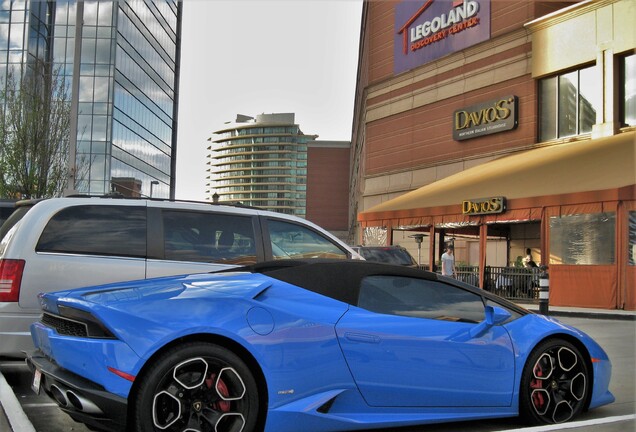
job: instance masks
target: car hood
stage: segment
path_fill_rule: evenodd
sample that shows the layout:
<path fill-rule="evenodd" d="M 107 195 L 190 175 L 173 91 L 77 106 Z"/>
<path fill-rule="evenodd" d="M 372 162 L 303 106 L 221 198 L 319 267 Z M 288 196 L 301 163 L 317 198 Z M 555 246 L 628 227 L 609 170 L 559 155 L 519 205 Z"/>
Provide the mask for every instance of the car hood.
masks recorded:
<path fill-rule="evenodd" d="M 57 312 L 57 304 L 60 299 L 67 305 L 74 303 L 90 303 L 107 307 L 120 308 L 124 305 L 129 305 L 142 302 L 147 304 L 162 300 L 177 299 L 181 300 L 203 298 L 226 297 L 252 299 L 271 286 L 272 280 L 265 275 L 239 272 L 232 273 L 228 272 L 217 274 L 199 274 L 165 277 L 110 284 L 49 293 L 40 295 L 40 302 L 43 310 Z"/>

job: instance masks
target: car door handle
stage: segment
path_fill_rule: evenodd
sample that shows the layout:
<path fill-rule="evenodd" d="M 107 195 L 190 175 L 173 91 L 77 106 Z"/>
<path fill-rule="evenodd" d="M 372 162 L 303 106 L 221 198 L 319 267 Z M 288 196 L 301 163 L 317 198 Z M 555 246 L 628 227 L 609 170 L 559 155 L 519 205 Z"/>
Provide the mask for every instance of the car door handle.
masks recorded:
<path fill-rule="evenodd" d="M 368 334 L 358 333 L 345 332 L 345 338 L 350 341 L 354 342 L 369 343 L 380 343 L 381 338 L 375 335 Z"/>

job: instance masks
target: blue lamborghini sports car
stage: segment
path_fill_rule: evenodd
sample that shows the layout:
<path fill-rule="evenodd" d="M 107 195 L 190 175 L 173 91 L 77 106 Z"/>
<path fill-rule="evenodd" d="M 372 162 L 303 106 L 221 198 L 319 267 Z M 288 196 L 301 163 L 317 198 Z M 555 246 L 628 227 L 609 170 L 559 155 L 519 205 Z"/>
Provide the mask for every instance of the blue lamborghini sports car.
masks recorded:
<path fill-rule="evenodd" d="M 422 270 L 360 261 L 304 260 L 263 263 L 230 271 L 127 282 L 41 295 L 42 319 L 31 327 L 36 350 L 28 354 L 35 391 L 48 393 L 70 416 L 96 429 L 142 431 L 291 432 L 359 430 L 522 415 L 530 424 L 567 422 L 585 410 L 613 402 L 614 398 L 608 390 L 612 366 L 604 350 L 585 334 L 554 319 L 532 313 L 480 289 Z"/>

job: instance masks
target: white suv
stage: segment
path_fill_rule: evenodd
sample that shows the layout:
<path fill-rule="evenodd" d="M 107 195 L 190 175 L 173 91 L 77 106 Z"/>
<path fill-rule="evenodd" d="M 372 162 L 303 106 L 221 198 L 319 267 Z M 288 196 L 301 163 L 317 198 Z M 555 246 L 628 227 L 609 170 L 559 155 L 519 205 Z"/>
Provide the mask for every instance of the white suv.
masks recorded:
<path fill-rule="evenodd" d="M 304 219 L 250 208 L 202 203 L 137 199 L 120 199 L 101 197 L 74 197 L 19 202 L 13 214 L 0 229 L 0 356 L 23 357 L 22 351 L 33 348 L 28 326 L 39 318 L 38 293 L 121 281 L 217 270 L 237 265 L 251 264 L 268 260 L 313 257 L 361 259 L 359 255 L 333 235 Z"/>

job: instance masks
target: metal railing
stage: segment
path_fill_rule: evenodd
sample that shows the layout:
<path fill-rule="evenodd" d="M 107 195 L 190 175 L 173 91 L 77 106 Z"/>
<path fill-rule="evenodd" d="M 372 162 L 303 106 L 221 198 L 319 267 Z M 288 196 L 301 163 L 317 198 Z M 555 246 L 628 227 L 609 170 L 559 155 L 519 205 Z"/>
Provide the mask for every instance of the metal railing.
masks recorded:
<path fill-rule="evenodd" d="M 486 267 L 485 274 L 485 289 L 486 289 L 502 297 L 513 300 L 527 300 L 538 301 L 539 281 L 539 276 L 540 272 L 538 268 L 508 267 Z"/>
<path fill-rule="evenodd" d="M 503 267 L 487 266 L 485 270 L 485 289 L 502 297 L 515 301 L 527 301 L 538 302 L 539 282 L 539 276 L 540 272 L 539 268 L 507 267 Z M 457 279 L 474 286 L 479 286 L 479 266 L 456 266 L 455 269 Z"/>

